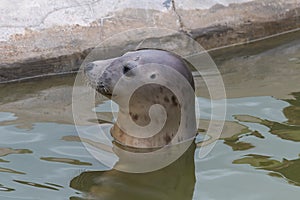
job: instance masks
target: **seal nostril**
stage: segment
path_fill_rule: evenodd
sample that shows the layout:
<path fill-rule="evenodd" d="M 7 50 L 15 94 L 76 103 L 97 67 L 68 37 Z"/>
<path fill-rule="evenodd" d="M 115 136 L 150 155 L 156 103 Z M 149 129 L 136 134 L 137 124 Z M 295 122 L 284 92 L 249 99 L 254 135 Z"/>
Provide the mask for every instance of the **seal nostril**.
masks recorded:
<path fill-rule="evenodd" d="M 98 84 L 100 88 L 104 88 L 105 86 L 103 82 L 101 82 Z"/>
<path fill-rule="evenodd" d="M 84 68 L 85 73 L 86 72 L 92 70 L 95 64 L 93 63 L 87 63 Z"/>

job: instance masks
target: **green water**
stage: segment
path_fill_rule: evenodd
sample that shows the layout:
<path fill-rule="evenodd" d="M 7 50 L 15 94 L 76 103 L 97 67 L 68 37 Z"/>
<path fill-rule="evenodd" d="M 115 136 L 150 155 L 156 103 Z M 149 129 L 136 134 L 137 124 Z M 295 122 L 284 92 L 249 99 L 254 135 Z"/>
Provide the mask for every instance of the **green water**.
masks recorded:
<path fill-rule="evenodd" d="M 76 129 L 73 120 L 71 104 L 71 99 L 74 76 L 52 78 L 27 82 L 4 85 L 0 85 L 0 199 L 145 199 L 164 199 L 227 200 L 244 199 L 254 200 L 279 199 L 298 200 L 300 195 L 300 48 L 300 41 L 296 40 L 291 42 L 257 54 L 230 59 L 218 65 L 223 76 L 228 96 L 226 122 L 224 131 L 214 148 L 205 158 L 199 158 L 200 147 L 196 148 L 194 159 L 189 157 L 194 151 L 194 146 L 181 158 L 171 165 L 158 171 L 145 174 L 128 174 L 109 169 L 90 155 L 82 143 L 78 142 Z M 198 94 L 198 98 L 200 107 L 201 125 L 199 132 L 206 132 L 205 124 L 210 115 L 210 102 L 205 95 Z M 111 117 L 107 101 L 103 101 L 98 104 L 102 122 L 110 121 Z M 203 135 L 197 137 L 198 146 L 201 146 Z M 201 88 L 201 79 L 197 86 Z"/>

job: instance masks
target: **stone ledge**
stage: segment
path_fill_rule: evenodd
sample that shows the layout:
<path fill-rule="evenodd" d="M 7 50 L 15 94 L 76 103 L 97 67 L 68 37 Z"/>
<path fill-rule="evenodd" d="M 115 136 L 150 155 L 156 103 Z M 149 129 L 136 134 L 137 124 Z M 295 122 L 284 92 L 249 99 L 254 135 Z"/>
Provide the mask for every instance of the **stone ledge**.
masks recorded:
<path fill-rule="evenodd" d="M 24 34 L 16 34 L 11 36 L 9 40 L 0 42 L 0 49 L 2 53 L 0 56 L 0 82 L 2 82 L 39 75 L 76 71 L 88 53 L 97 45 L 114 34 L 131 29 L 147 27 L 156 27 L 182 31 L 191 36 L 207 50 L 214 49 L 229 45 L 233 45 L 239 43 L 247 43 L 250 41 L 291 30 L 300 28 L 300 2 L 293 0 L 280 1 L 273 2 L 269 0 L 255 1 L 238 4 L 231 4 L 227 6 L 218 5 L 214 6 L 209 9 L 183 9 L 184 5 L 177 5 L 177 1 L 170 1 L 174 4 L 172 8 L 162 10 L 134 8 L 126 8 L 112 12 L 110 17 L 97 19 L 87 26 L 80 25 L 76 24 L 72 25 L 56 26 L 39 30 L 27 28 Z M 127 49 L 123 43 L 119 48 Z M 133 44 L 139 41 L 132 41 Z"/>

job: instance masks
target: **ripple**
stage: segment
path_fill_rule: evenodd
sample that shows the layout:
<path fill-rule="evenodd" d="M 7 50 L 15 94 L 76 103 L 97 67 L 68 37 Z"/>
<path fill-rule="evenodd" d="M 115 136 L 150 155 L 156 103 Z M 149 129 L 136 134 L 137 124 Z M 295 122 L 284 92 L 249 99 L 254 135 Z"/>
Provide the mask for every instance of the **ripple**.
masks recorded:
<path fill-rule="evenodd" d="M 8 173 L 19 174 L 26 174 L 26 173 L 13 170 L 8 168 L 4 168 L 0 167 L 0 172 Z"/>
<path fill-rule="evenodd" d="M 8 192 L 15 191 L 15 189 L 3 186 L 4 185 L 0 184 L 0 192 Z"/>
<path fill-rule="evenodd" d="M 270 133 L 277 136 L 281 138 L 281 139 L 288 140 L 296 142 L 300 142 L 300 126 L 288 125 L 290 124 L 276 122 L 274 121 L 260 119 L 256 117 L 245 115 L 236 115 L 235 118 L 241 122 L 247 122 L 254 123 L 258 123 L 267 127 L 270 129 Z"/>
<path fill-rule="evenodd" d="M 208 180 L 210 180 L 219 179 L 223 177 L 226 178 L 224 177 L 229 177 L 233 175 L 238 175 L 242 173 L 240 172 L 234 171 L 230 169 L 210 169 L 212 170 L 208 170 L 201 172 L 200 172 L 195 173 L 199 176 L 201 176 L 201 179 Z"/>
<path fill-rule="evenodd" d="M 289 103 L 285 101 L 281 101 L 272 97 L 266 96 L 260 97 L 247 97 L 241 98 L 227 99 L 227 108 L 226 121 L 230 121 L 234 120 L 233 115 L 249 115 L 259 117 L 259 118 L 282 122 L 287 120 L 286 116 L 282 112 L 283 109 L 289 106 Z M 200 106 L 200 114 L 201 118 L 206 119 L 210 119 L 211 115 L 211 101 L 208 99 L 197 97 Z M 216 109 L 222 105 L 222 100 L 212 100 L 216 106 L 215 110 Z M 215 120 L 222 120 L 221 118 L 219 119 L 218 116 L 213 116 Z"/>
<path fill-rule="evenodd" d="M 265 170 L 270 171 L 269 175 L 271 176 L 280 177 L 285 179 L 291 184 L 298 186 L 300 186 L 300 158 L 292 160 L 285 159 L 284 157 L 282 161 L 280 161 L 273 159 L 269 156 L 253 154 L 248 154 L 250 155 L 246 155 L 244 158 L 238 159 L 233 161 L 233 164 L 248 164 L 258 169 L 262 169 Z"/>
<path fill-rule="evenodd" d="M 239 142 L 225 141 L 224 144 L 226 144 L 230 146 L 231 146 L 234 151 L 239 151 L 248 150 L 254 148 L 255 146 L 250 143 L 244 142 Z"/>
<path fill-rule="evenodd" d="M 92 164 L 88 162 L 83 162 L 75 159 L 67 158 L 63 158 L 47 157 L 42 157 L 39 159 L 51 162 L 65 163 L 75 165 L 81 165 L 92 166 Z"/>
<path fill-rule="evenodd" d="M 0 158 L 0 162 L 5 162 L 6 163 L 10 161 L 5 160 Z"/>
<path fill-rule="evenodd" d="M 196 141 L 198 147 L 199 147 L 208 145 L 215 141 L 219 139 L 224 140 L 224 144 L 231 146 L 233 150 L 237 151 L 246 150 L 253 148 L 255 146 L 249 143 L 239 141 L 242 137 L 252 135 L 259 137 L 259 134 L 255 134 L 250 132 L 252 131 L 248 129 L 248 127 L 241 124 L 237 122 L 225 121 L 224 127 L 220 136 L 220 139 L 218 136 L 220 135 L 206 135 L 207 139 L 203 141 L 203 139 L 199 140 L 197 136 Z M 208 124 L 208 121 L 205 121 L 201 120 L 200 123 L 200 128 L 204 130 L 198 130 L 199 134 L 204 131 L 205 132 L 207 128 Z M 249 133 L 251 134 L 246 134 Z"/>
<path fill-rule="evenodd" d="M 38 188 L 53 190 L 54 190 L 58 191 L 59 189 L 55 187 L 48 186 L 44 184 L 42 184 L 31 182 L 18 180 L 14 180 L 15 182 L 26 185 Z"/>
<path fill-rule="evenodd" d="M 69 157 L 74 157 L 74 156 L 83 158 L 88 157 L 89 153 L 85 151 L 87 150 L 82 146 L 58 146 L 56 147 L 52 147 L 51 150 L 52 151 L 60 155 L 63 155 Z"/>
<path fill-rule="evenodd" d="M 26 149 L 20 149 L 4 148 L 0 148 L 0 157 L 6 156 L 10 154 L 29 154 L 34 153 L 30 150 Z"/>
<path fill-rule="evenodd" d="M 16 128 L 12 126 L 0 126 L 0 139 L 1 137 L 0 145 L 2 144 L 6 145 L 17 144 L 21 144 L 35 142 L 40 141 L 44 138 L 43 134 L 39 133 L 32 133 L 31 131 L 29 135 L 28 132 L 28 131 L 21 130 Z"/>

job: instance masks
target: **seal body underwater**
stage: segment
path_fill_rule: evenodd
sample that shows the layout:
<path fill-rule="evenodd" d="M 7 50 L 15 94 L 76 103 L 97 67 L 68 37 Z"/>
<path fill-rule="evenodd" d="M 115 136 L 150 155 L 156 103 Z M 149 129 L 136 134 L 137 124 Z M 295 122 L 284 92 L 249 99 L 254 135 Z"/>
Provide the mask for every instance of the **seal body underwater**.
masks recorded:
<path fill-rule="evenodd" d="M 86 64 L 84 71 L 91 86 L 100 93 L 116 102 L 119 106 L 119 111 L 117 121 L 112 128 L 111 133 L 115 141 L 125 146 L 137 148 L 159 148 L 171 144 L 176 144 L 194 138 L 196 134 L 196 129 L 194 89 L 194 80 L 186 62 L 175 54 L 166 51 L 148 49 L 129 52 L 120 57 L 103 61 L 96 61 Z M 161 105 L 153 109 L 152 105 Z M 131 133 L 138 131 L 140 135 Z M 151 109 L 156 111 L 151 115 Z M 129 99 L 124 97 L 130 95 Z M 156 130 L 160 126 L 162 127 Z"/>

